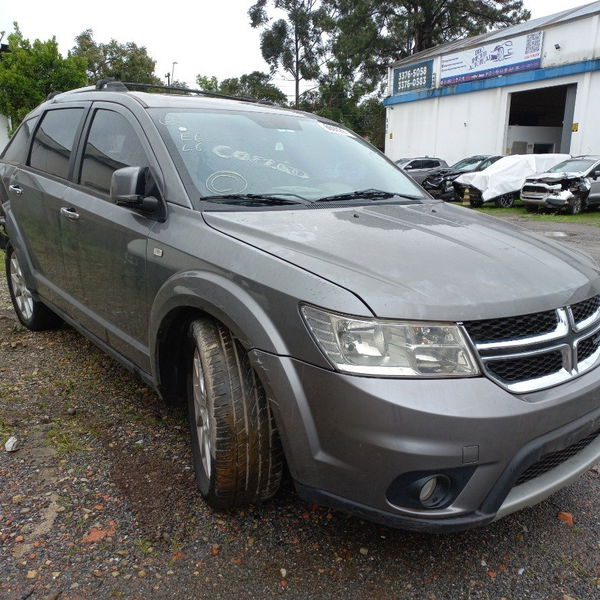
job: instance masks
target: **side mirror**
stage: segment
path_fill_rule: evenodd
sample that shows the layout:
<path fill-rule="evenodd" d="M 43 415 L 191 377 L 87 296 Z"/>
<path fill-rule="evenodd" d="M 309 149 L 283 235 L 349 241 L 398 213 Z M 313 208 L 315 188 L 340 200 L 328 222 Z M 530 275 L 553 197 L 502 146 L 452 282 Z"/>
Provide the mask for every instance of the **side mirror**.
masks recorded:
<path fill-rule="evenodd" d="M 600 170 L 597 170 L 592 173 L 592 177 L 594 180 L 598 180 L 596 179 L 600 178 Z"/>
<path fill-rule="evenodd" d="M 147 216 L 152 217 L 160 221 L 164 221 L 166 217 L 166 206 L 160 198 L 160 194 L 154 178 L 149 167 L 124 167 L 113 172 L 111 180 L 110 197 L 115 204 L 138 210 Z"/>

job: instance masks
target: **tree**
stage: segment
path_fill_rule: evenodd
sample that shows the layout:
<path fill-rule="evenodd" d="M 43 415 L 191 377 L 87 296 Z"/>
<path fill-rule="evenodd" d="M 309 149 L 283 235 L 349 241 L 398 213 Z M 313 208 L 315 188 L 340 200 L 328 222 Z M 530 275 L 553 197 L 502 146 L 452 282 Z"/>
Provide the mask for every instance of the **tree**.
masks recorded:
<path fill-rule="evenodd" d="M 246 97 L 253 98 L 257 100 L 269 101 L 281 104 L 286 104 L 287 100 L 285 94 L 274 85 L 270 83 L 271 79 L 270 75 L 257 71 L 243 75 L 238 78 L 231 78 L 225 79 L 219 83 L 217 78 L 214 76 L 209 77 L 198 75 L 196 80 L 201 89 L 214 92 L 241 97 Z"/>
<path fill-rule="evenodd" d="M 391 61 L 417 53 L 445 42 L 483 33 L 491 29 L 519 23 L 530 18 L 530 11 L 523 9 L 523 0 L 322 0 L 330 11 L 334 10 L 337 15 L 332 32 L 334 39 L 331 50 L 336 59 L 344 62 L 359 63 L 363 74 L 372 76 L 375 70 L 383 74 L 386 66 Z"/>
<path fill-rule="evenodd" d="M 203 76 L 199 74 L 196 77 L 196 81 L 200 89 L 206 91 L 215 92 L 219 92 L 219 84 L 218 80 L 216 76 Z"/>
<path fill-rule="evenodd" d="M 108 43 L 97 43 L 93 38 L 93 29 L 87 29 L 75 38 L 75 45 L 70 52 L 71 56 L 80 57 L 86 60 L 88 77 L 91 84 L 103 79 L 113 77 L 118 80 L 131 82 L 155 84 L 159 85 L 163 84 L 162 80 L 154 75 L 154 71 L 156 62 L 148 55 L 145 47 L 141 47 L 132 42 L 121 44 L 112 38 Z"/>
<path fill-rule="evenodd" d="M 272 7 L 287 12 L 287 19 L 279 19 L 272 22 L 265 9 L 270 0 L 258 0 L 249 10 L 250 21 L 253 28 L 262 27 L 261 42 L 261 51 L 265 60 L 270 66 L 272 74 L 280 68 L 292 76 L 295 83 L 295 106 L 298 107 L 300 94 L 300 81 L 315 79 L 319 74 L 326 51 L 324 35 L 329 22 L 329 14 L 323 7 L 320 0 L 271 0 Z"/>
<path fill-rule="evenodd" d="M 385 112 L 375 109 L 376 97 L 381 95 L 385 86 L 387 66 L 393 61 L 445 42 L 467 36 L 476 35 L 495 27 L 512 25 L 531 17 L 523 7 L 523 0 L 321 0 L 329 18 L 324 29 L 329 37 L 326 69 L 320 74 L 318 91 L 305 98 L 315 112 L 340 120 L 378 145 L 382 144 Z M 377 95 L 362 102 L 360 100 L 373 94 Z"/>
<path fill-rule="evenodd" d="M 14 22 L 14 32 L 8 36 L 8 52 L 3 52 L 0 58 L 0 112 L 10 118 L 13 131 L 27 114 L 52 92 L 65 91 L 85 85 L 87 81 L 85 63 L 81 58 L 70 56 L 64 59 L 59 52 L 55 38 L 45 41 L 36 40 L 32 43 L 24 38 L 16 22 Z"/>

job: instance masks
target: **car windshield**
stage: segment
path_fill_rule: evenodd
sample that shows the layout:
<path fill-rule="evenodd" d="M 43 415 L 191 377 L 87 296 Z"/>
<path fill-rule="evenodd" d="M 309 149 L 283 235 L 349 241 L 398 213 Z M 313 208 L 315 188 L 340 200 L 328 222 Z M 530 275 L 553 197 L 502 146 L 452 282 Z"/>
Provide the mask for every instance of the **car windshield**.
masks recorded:
<path fill-rule="evenodd" d="M 269 196 L 313 201 L 336 195 L 344 195 L 363 190 L 374 190 L 426 200 L 423 191 L 381 154 L 360 138 L 342 127 L 298 114 L 283 112 L 260 112 L 253 107 L 246 111 L 219 110 L 151 109 L 150 112 L 184 179 L 198 198 L 206 198 L 208 202 L 233 204 L 237 199 L 242 207 L 249 196 L 261 195 L 265 204 L 269 204 Z M 382 200 L 370 198 L 369 202 Z"/>
<path fill-rule="evenodd" d="M 465 172 L 473 171 L 485 157 L 481 156 L 473 156 L 461 160 L 454 164 L 451 168 L 457 170 Z"/>
<path fill-rule="evenodd" d="M 478 170 L 481 171 L 487 168 L 493 164 L 501 158 L 503 157 L 499 156 L 493 156 L 481 162 L 477 167 Z"/>
<path fill-rule="evenodd" d="M 589 159 L 570 159 L 557 164 L 551 168 L 550 168 L 548 172 L 557 173 L 569 172 L 574 173 L 581 173 L 586 171 L 592 167 L 597 161 Z"/>

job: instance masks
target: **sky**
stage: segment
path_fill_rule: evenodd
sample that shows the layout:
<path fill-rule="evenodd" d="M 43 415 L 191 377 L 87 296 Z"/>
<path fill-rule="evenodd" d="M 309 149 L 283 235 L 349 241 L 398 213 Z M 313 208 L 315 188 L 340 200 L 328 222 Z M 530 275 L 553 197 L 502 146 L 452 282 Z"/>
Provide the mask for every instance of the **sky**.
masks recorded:
<path fill-rule="evenodd" d="M 268 72 L 268 67 L 260 52 L 260 30 L 251 29 L 247 12 L 254 0 L 199 0 L 195 2 L 176 0 L 152 4 L 130 0 L 101 0 L 96 6 L 93 1 L 71 0 L 28 0 L 0 0 L 0 31 L 12 32 L 12 22 L 17 21 L 24 36 L 30 40 L 39 39 L 45 40 L 55 36 L 63 56 L 74 46 L 74 37 L 86 29 L 93 29 L 95 41 L 108 42 L 112 37 L 121 43 L 134 42 L 139 46 L 145 46 L 150 56 L 157 61 L 155 74 L 166 81 L 166 73 L 173 73 L 175 79 L 182 80 L 194 88 L 196 74 L 217 76 L 219 80 L 257 70 Z M 533 19 L 588 3 L 584 0 L 525 0 L 524 5 L 531 11 Z M 275 74 L 273 82 L 291 97 L 293 93 L 293 84 L 286 75 Z"/>

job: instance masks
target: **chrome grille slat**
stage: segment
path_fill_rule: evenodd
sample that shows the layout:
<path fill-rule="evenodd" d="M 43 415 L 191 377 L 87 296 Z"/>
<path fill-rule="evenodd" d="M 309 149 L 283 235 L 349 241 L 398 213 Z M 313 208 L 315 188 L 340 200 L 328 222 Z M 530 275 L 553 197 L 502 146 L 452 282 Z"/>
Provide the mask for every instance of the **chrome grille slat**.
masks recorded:
<path fill-rule="evenodd" d="M 600 295 L 573 305 L 539 313 L 496 319 L 490 319 L 468 322 L 462 324 L 477 351 L 484 373 L 499 385 L 514 393 L 525 393 L 551 387 L 578 376 L 600 364 Z M 523 326 L 528 335 L 520 335 L 519 326 Z M 512 337 L 507 337 L 509 333 L 513 333 Z"/>

